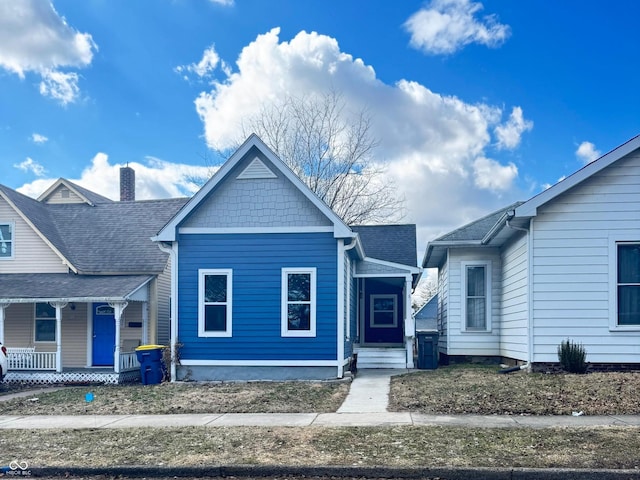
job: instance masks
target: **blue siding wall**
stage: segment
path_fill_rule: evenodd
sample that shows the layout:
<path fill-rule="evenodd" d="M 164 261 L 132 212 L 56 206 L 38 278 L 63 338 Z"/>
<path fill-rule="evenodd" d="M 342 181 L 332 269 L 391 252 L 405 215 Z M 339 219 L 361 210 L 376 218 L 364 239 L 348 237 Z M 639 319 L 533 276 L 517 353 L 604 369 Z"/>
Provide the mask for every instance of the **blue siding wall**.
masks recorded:
<path fill-rule="evenodd" d="M 331 233 L 300 233 L 296 234 L 207 234 L 179 235 L 178 303 L 178 340 L 182 345 L 180 358 L 194 360 L 336 360 L 337 354 L 337 243 Z M 282 267 L 315 267 L 317 271 L 317 283 L 316 338 L 281 338 L 281 271 Z M 198 337 L 198 269 L 233 269 L 232 337 Z"/>

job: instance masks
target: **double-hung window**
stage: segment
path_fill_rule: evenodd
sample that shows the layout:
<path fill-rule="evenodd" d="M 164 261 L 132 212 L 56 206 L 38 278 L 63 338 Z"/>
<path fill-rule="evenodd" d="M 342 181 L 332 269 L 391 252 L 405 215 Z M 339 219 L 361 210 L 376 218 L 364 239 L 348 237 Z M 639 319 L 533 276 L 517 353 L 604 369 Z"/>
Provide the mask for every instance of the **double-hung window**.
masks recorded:
<path fill-rule="evenodd" d="M 0 223 L 0 259 L 9 259 L 13 258 L 14 244 L 14 223 Z"/>
<path fill-rule="evenodd" d="M 281 335 L 285 337 L 316 337 L 316 268 L 282 268 L 282 276 Z"/>
<path fill-rule="evenodd" d="M 198 322 L 198 333 L 200 337 L 232 337 L 232 271 L 229 269 L 200 269 L 199 274 L 198 297 L 199 301 Z"/>
<path fill-rule="evenodd" d="M 629 326 L 636 327 L 640 326 L 640 243 L 617 243 L 617 325 L 622 327 Z"/>
<path fill-rule="evenodd" d="M 490 284 L 491 272 L 490 263 L 486 262 L 481 263 L 473 262 L 462 262 L 462 276 L 463 286 L 462 293 L 463 331 L 477 331 L 482 332 L 491 330 L 490 305 Z"/>
<path fill-rule="evenodd" d="M 394 328 L 398 326 L 397 301 L 397 295 L 377 294 L 373 294 L 370 299 L 371 324 L 371 328 Z"/>
<path fill-rule="evenodd" d="M 34 330 L 35 338 L 34 337 L 35 342 L 56 342 L 56 309 L 47 303 L 35 303 L 35 326 Z"/>

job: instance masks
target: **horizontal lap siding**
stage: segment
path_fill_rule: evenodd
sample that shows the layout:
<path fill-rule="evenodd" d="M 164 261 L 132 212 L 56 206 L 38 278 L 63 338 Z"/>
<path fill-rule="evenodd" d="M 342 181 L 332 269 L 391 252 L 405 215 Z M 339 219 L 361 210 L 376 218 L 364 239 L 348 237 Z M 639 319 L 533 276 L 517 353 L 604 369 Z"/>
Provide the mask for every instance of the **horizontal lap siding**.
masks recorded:
<path fill-rule="evenodd" d="M 501 322 L 500 326 L 501 332 L 500 352 L 502 356 L 523 360 L 527 360 L 528 344 L 527 319 L 528 315 L 527 249 L 527 234 L 521 234 L 518 239 L 506 246 L 502 254 L 502 283 Z"/>
<path fill-rule="evenodd" d="M 449 254 L 448 267 L 449 280 L 448 305 L 448 355 L 459 355 L 494 356 L 500 355 L 500 333 L 501 323 L 500 319 L 501 313 L 500 307 L 501 291 L 501 260 L 497 250 L 493 249 L 451 249 Z M 462 298 L 463 286 L 462 265 L 463 261 L 489 261 L 491 265 L 491 318 L 492 328 L 490 332 L 472 332 L 462 331 L 464 319 L 462 317 Z"/>
<path fill-rule="evenodd" d="M 439 268 L 438 275 L 438 288 L 437 293 L 438 297 L 437 302 L 437 319 L 439 334 L 439 351 L 442 353 L 448 353 L 448 298 L 449 294 L 448 271 L 448 262 L 446 262 Z"/>
<path fill-rule="evenodd" d="M 194 360 L 337 360 L 337 319 L 337 244 L 331 233 L 310 233 L 305 234 L 269 234 L 181 235 L 179 246 L 179 314 L 178 339 L 182 343 L 181 358 Z M 317 267 L 317 283 L 316 338 L 281 338 L 281 270 L 285 267 Z M 232 338 L 198 338 L 198 269 L 233 269 Z"/>
<path fill-rule="evenodd" d="M 610 278 L 610 262 L 615 261 L 609 256 L 610 236 L 620 235 L 627 240 L 640 240 L 640 156 L 632 154 L 610 166 L 540 209 L 533 223 L 533 267 L 534 362 L 557 362 L 557 348 L 560 342 L 568 338 L 583 343 L 587 351 L 587 361 L 607 363 L 640 362 L 640 332 L 610 331 L 610 290 L 615 278 Z M 630 239 L 624 232 L 633 232 Z"/>

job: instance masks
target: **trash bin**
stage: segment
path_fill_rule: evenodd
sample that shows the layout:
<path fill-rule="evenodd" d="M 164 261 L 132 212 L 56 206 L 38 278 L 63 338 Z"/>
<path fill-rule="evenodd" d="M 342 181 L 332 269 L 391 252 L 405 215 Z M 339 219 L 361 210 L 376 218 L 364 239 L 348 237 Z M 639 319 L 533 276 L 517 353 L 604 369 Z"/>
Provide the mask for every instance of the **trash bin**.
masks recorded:
<path fill-rule="evenodd" d="M 164 372 L 163 369 L 163 349 L 166 348 L 162 345 L 142 345 L 135 349 L 138 360 L 140 364 L 141 378 L 142 384 L 158 384 L 162 382 Z"/>
<path fill-rule="evenodd" d="M 417 366 L 418 369 L 436 369 L 438 365 L 438 332 L 428 331 L 416 331 L 417 345 L 417 353 L 418 357 Z"/>

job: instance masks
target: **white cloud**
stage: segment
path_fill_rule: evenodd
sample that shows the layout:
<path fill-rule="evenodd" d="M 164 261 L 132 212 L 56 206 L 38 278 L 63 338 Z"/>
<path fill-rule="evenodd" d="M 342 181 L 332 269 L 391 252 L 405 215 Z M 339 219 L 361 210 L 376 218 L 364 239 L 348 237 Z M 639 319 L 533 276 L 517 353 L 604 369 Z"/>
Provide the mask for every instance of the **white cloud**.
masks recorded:
<path fill-rule="evenodd" d="M 40 93 L 44 96 L 50 96 L 64 105 L 75 101 L 79 94 L 78 79 L 78 75 L 74 72 L 65 73 L 58 71 L 47 71 L 42 74 L 42 80 L 39 87 Z"/>
<path fill-rule="evenodd" d="M 136 196 L 137 200 L 190 196 L 198 190 L 199 186 L 193 182 L 193 178 L 208 178 L 215 170 L 209 167 L 198 167 L 182 164 L 172 163 L 153 157 L 147 157 L 145 163 L 129 162 L 128 165 L 135 170 L 136 184 Z M 82 172 L 80 178 L 75 179 L 69 178 L 74 183 L 114 200 L 119 200 L 120 196 L 119 183 L 120 169 L 124 164 L 110 164 L 108 155 L 104 153 L 97 153 L 89 165 Z M 50 186 L 55 179 L 40 179 L 24 185 L 18 189 L 21 193 L 36 198 Z"/>
<path fill-rule="evenodd" d="M 48 140 L 49 139 L 45 136 L 37 133 L 33 133 L 31 137 L 31 139 L 34 143 L 38 144 L 42 144 L 47 142 Z"/>
<path fill-rule="evenodd" d="M 472 43 L 477 43 L 492 47 L 497 47 L 504 43 L 510 35 L 510 26 L 498 23 L 496 15 L 487 15 L 479 19 L 476 14 L 483 9 L 482 3 L 473 3 L 469 0 L 432 0 L 429 4 L 412 15 L 406 22 L 404 26 L 411 35 L 410 46 L 429 54 L 451 54 Z"/>
<path fill-rule="evenodd" d="M 234 0 L 209 0 L 213 3 L 225 6 L 233 6 L 234 4 Z"/>
<path fill-rule="evenodd" d="M 495 191 L 504 191 L 509 189 L 518 174 L 517 168 L 512 162 L 507 165 L 502 165 L 497 161 L 484 157 L 480 157 L 473 162 L 475 184 L 480 188 Z"/>
<path fill-rule="evenodd" d="M 223 71 L 227 70 L 226 64 L 222 61 L 221 61 L 219 56 L 215 50 L 215 46 L 213 45 L 204 51 L 202 58 L 198 63 L 194 63 L 187 65 L 178 66 L 174 70 L 178 73 L 182 74 L 185 79 L 189 81 L 189 77 L 188 73 L 194 73 L 201 79 L 211 76 L 219 64 Z"/>
<path fill-rule="evenodd" d="M 527 131 L 530 131 L 533 127 L 533 122 L 528 120 L 524 119 L 522 108 L 518 106 L 512 108 L 513 109 L 506 123 L 499 125 L 495 128 L 495 132 L 498 142 L 497 147 L 503 149 L 514 149 L 519 146 L 522 134 Z"/>
<path fill-rule="evenodd" d="M 576 155 L 584 164 L 588 164 L 602 156 L 602 153 L 598 150 L 596 148 L 594 144 L 587 141 L 583 141 L 579 146 L 576 151 Z"/>
<path fill-rule="evenodd" d="M 27 157 L 24 161 L 18 164 L 14 164 L 13 167 L 19 169 L 25 172 L 30 172 L 34 174 L 39 177 L 42 177 L 46 172 L 45 168 L 40 164 L 36 162 L 31 158 Z"/>
<path fill-rule="evenodd" d="M 205 138 L 210 147 L 222 150 L 236 146 L 241 140 L 243 121 L 257 115 L 262 107 L 290 95 L 300 97 L 325 93 L 332 90 L 339 92 L 346 104 L 345 115 L 366 108 L 372 117 L 371 134 L 380 142 L 375 157 L 385 165 L 407 201 L 407 220 L 423 225 L 420 234 L 425 241 L 461 224 L 461 220 L 469 221 L 522 197 L 514 188 L 518 170 L 514 164 L 499 164 L 499 157 L 489 160 L 487 150 L 493 149 L 500 140 L 495 138 L 495 130 L 504 114 L 501 107 L 493 105 L 468 103 L 459 98 L 440 94 L 417 82 L 401 79 L 395 85 L 386 84 L 377 78 L 372 67 L 342 51 L 334 38 L 314 33 L 301 32 L 289 41 L 280 41 L 278 28 L 259 36 L 242 50 L 232 72 L 217 71 L 210 90 L 201 92 L 195 101 L 197 111 L 203 123 Z M 522 110 L 518 107 L 513 110 L 510 121 L 515 125 L 529 125 L 523 119 Z M 509 138 L 505 133 L 503 144 Z"/>
<path fill-rule="evenodd" d="M 63 73 L 60 68 L 80 68 L 88 66 L 92 62 L 93 52 L 97 47 L 90 34 L 78 32 L 66 23 L 65 19 L 58 14 L 51 3 L 45 0 L 0 1 L 0 67 L 23 78 L 28 71 L 42 77 L 40 92 L 44 95 L 48 95 L 64 104 L 74 101 L 78 96 L 77 73 Z"/>

